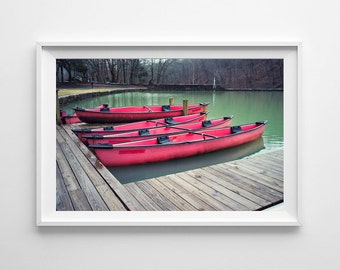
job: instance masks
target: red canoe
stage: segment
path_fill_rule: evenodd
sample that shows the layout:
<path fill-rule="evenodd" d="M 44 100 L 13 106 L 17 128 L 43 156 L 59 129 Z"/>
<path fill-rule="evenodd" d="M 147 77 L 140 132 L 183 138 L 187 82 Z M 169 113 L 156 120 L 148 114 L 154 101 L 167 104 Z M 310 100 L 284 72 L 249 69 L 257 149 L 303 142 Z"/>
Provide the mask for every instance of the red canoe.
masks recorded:
<path fill-rule="evenodd" d="M 77 134 L 78 138 L 84 142 L 87 140 L 82 137 L 85 135 L 108 135 L 122 133 L 137 131 L 143 129 L 152 129 L 166 126 L 168 125 L 173 126 L 195 122 L 205 121 L 207 117 L 207 112 L 201 112 L 203 113 L 194 114 L 183 116 L 173 117 L 143 121 L 117 125 L 115 126 L 111 126 L 89 129 L 91 128 L 75 129 L 71 130 L 76 134 Z"/>
<path fill-rule="evenodd" d="M 184 115 L 183 110 L 183 106 L 177 105 L 161 105 L 155 106 L 151 105 L 149 106 L 132 106 L 124 107 L 108 108 L 110 107 L 102 108 L 91 108 L 93 109 L 74 108 L 76 114 L 81 121 L 89 123 L 125 123 L 146 120 L 164 118 L 168 117 L 172 117 Z M 208 103 L 202 103 L 198 104 L 188 105 L 188 114 L 193 114 L 203 112 L 207 109 Z"/>
<path fill-rule="evenodd" d="M 76 114 L 76 113 L 71 114 L 73 115 L 67 115 L 67 113 L 66 112 L 61 110 L 60 112 L 61 120 L 63 124 L 73 124 L 81 122 L 81 121 Z M 103 104 L 97 107 L 95 107 L 99 109 L 103 108 L 107 108 L 108 106 L 108 104 Z"/>
<path fill-rule="evenodd" d="M 209 129 L 202 132 L 192 132 L 169 136 L 162 136 L 157 138 L 117 144 L 98 144 L 88 146 L 93 150 L 100 161 L 106 166 L 123 166 L 163 161 L 191 156 L 210 152 L 218 150 L 232 147 L 250 142 L 259 138 L 263 135 L 267 121 L 263 121 L 250 124 L 219 129 Z"/>
<path fill-rule="evenodd" d="M 79 118 L 77 117 L 75 113 L 72 115 L 66 115 L 61 117 L 62 123 L 65 124 L 70 125 L 68 124 L 73 124 L 81 122 Z"/>
<path fill-rule="evenodd" d="M 221 118 L 212 120 L 207 120 L 199 122 L 190 123 L 173 126 L 167 126 L 151 129 L 141 129 L 137 131 L 130 132 L 110 135 L 86 135 L 81 138 L 86 139 L 86 144 L 90 145 L 95 144 L 104 144 L 102 143 L 114 144 L 133 141 L 149 139 L 165 135 L 173 135 L 183 133 L 192 132 L 196 132 L 211 128 L 221 128 L 230 126 L 232 121 L 233 116 L 229 116 Z"/>

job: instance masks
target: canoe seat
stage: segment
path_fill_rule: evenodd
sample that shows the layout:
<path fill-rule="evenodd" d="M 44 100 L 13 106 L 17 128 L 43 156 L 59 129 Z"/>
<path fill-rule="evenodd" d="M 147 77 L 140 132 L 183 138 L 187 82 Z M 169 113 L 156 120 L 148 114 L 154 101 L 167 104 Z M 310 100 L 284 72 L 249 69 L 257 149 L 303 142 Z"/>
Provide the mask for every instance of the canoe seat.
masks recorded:
<path fill-rule="evenodd" d="M 79 133 L 89 133 L 93 131 L 89 128 L 84 128 L 82 129 L 73 129 L 71 130 L 75 133 L 81 132 Z"/>
<path fill-rule="evenodd" d="M 109 112 L 110 110 L 110 108 L 106 107 L 102 108 L 100 108 L 100 111 L 103 112 Z"/>
<path fill-rule="evenodd" d="M 110 131 L 114 130 L 114 127 L 112 126 L 107 126 L 109 127 L 104 127 L 103 130 L 106 131 Z"/>
<path fill-rule="evenodd" d="M 212 126 L 212 124 L 210 120 L 204 120 L 206 121 L 202 121 L 202 127 L 208 127 Z"/>
<path fill-rule="evenodd" d="M 157 140 L 158 144 L 166 144 L 170 143 L 170 140 L 168 136 L 161 136 L 157 137 Z"/>
<path fill-rule="evenodd" d="M 165 118 L 165 123 L 168 124 L 173 125 L 178 123 L 174 121 L 172 117 L 168 118 Z"/>
<path fill-rule="evenodd" d="M 232 126 L 231 128 L 231 132 L 232 134 L 242 132 L 242 128 L 239 126 Z"/>
<path fill-rule="evenodd" d="M 162 105 L 162 111 L 168 112 L 166 111 L 171 111 L 170 105 Z"/>
<path fill-rule="evenodd" d="M 149 130 L 147 129 L 142 129 L 138 131 L 139 135 L 142 136 L 150 135 Z"/>

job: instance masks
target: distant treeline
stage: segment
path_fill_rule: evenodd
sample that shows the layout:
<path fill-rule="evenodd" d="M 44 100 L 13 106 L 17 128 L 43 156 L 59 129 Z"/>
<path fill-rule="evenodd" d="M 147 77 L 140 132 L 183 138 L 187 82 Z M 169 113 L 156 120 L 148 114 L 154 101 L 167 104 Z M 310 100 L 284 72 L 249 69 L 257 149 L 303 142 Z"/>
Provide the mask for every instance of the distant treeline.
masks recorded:
<path fill-rule="evenodd" d="M 126 84 L 135 85 L 165 85 L 169 84 L 174 85 L 187 85 L 191 84 L 195 85 L 219 85 L 224 88 L 246 89 L 283 89 L 283 59 L 57 59 L 56 66 L 57 83 L 62 83 L 68 81 L 77 81 L 87 83 Z"/>

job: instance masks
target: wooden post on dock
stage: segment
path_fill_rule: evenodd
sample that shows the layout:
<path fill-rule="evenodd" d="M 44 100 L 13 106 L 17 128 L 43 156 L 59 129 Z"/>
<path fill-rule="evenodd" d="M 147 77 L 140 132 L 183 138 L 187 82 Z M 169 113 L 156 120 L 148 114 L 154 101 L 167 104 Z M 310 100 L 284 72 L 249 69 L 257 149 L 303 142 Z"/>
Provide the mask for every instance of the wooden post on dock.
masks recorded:
<path fill-rule="evenodd" d="M 183 100 L 183 113 L 184 115 L 188 115 L 188 100 Z"/>
<path fill-rule="evenodd" d="M 59 89 L 57 89 L 56 92 L 56 121 L 59 126 L 61 124 L 60 111 L 59 97 L 58 94 Z"/>
<path fill-rule="evenodd" d="M 174 105 L 174 98 L 170 97 L 172 98 L 169 98 L 169 105 L 172 105 L 170 106 Z"/>

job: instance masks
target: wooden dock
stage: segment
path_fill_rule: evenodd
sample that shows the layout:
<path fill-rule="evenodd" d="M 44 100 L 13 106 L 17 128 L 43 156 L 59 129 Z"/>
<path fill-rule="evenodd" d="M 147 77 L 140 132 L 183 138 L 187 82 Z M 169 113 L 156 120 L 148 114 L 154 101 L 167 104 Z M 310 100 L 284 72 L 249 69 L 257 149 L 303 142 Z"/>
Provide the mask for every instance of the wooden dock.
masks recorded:
<path fill-rule="evenodd" d="M 56 160 L 57 198 L 56 207 L 57 211 L 249 211 L 262 210 L 283 202 L 283 150 L 248 157 L 243 159 L 179 173 L 164 176 L 122 185 L 101 163 L 94 155 L 77 137 L 67 125 L 57 126 L 57 153 Z"/>
<path fill-rule="evenodd" d="M 57 185 L 56 210 L 75 211 L 115 211 L 142 210 L 144 209 L 125 188 L 97 159 L 94 155 L 78 138 L 70 129 L 68 126 L 57 126 L 56 139 L 57 137 L 56 150 L 56 175 Z"/>

